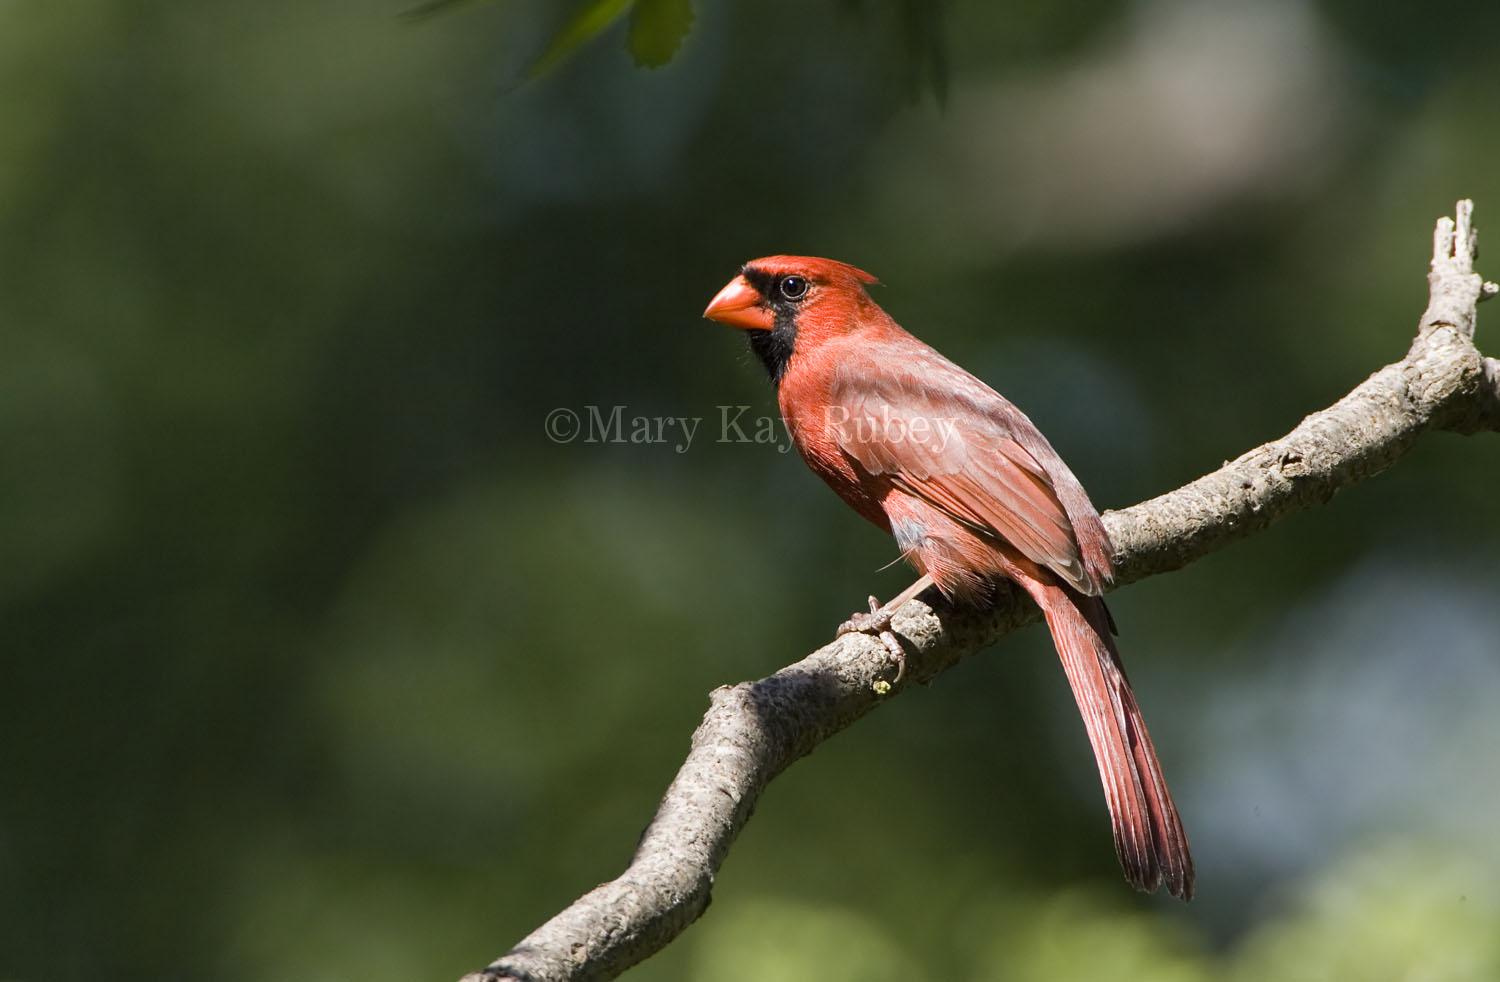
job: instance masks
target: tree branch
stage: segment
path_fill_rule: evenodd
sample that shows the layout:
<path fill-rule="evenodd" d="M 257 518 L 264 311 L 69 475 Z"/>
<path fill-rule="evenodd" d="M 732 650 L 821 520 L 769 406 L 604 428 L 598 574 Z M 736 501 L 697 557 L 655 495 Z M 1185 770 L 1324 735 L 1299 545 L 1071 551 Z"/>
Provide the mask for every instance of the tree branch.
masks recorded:
<path fill-rule="evenodd" d="M 891 688 L 892 662 L 878 639 L 850 633 L 762 680 L 718 688 L 683 764 L 623 875 L 581 897 L 484 970 L 466 976 L 461 982 L 551 982 L 610 979 L 659 950 L 689 926 L 707 907 L 716 872 L 767 783 L 815 746 L 914 683 L 926 682 L 1039 614 L 1017 589 L 1002 588 L 993 609 L 978 612 L 912 601 L 900 609 L 893 625 L 907 652 L 907 674 L 898 689 Z M 1407 357 L 1376 372 L 1337 403 L 1304 419 L 1295 429 L 1175 491 L 1103 517 L 1116 549 L 1117 586 L 1174 569 L 1255 533 L 1295 512 L 1326 503 L 1334 494 L 1387 468 L 1434 428 L 1464 433 L 1500 430 L 1500 362 L 1482 357 L 1472 342 L 1477 304 L 1498 292 L 1471 269 L 1478 247 L 1467 199 L 1436 226 L 1428 306 Z"/>

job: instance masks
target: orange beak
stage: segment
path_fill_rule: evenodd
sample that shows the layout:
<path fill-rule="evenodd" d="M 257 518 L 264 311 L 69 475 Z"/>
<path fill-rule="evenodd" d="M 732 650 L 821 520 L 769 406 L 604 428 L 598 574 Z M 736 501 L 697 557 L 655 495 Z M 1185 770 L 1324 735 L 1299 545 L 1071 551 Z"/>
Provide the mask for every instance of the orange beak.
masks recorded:
<path fill-rule="evenodd" d="M 752 286 L 744 276 L 740 275 L 723 288 L 713 299 L 705 310 L 703 316 L 708 319 L 743 329 L 772 330 L 774 326 L 774 317 L 760 292 Z"/>

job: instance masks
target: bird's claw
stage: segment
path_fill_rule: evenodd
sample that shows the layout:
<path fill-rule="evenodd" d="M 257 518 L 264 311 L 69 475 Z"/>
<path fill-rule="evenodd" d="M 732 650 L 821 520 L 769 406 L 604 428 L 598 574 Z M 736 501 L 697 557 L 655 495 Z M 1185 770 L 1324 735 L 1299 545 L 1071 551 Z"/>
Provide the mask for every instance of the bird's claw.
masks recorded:
<path fill-rule="evenodd" d="M 876 634 L 889 631 L 892 619 L 892 612 L 881 608 L 876 598 L 872 595 L 868 600 L 870 608 L 868 613 L 862 612 L 856 613 L 840 625 L 836 633 L 840 635 L 851 633 L 867 633 Z"/>
<path fill-rule="evenodd" d="M 870 608 L 869 612 L 856 613 L 840 625 L 836 633 L 841 636 L 850 633 L 862 633 L 874 635 L 880 640 L 897 667 L 897 674 L 886 687 L 897 684 L 904 678 L 906 663 L 905 653 L 891 629 L 893 612 L 880 606 L 876 597 L 872 596 L 868 600 Z"/>

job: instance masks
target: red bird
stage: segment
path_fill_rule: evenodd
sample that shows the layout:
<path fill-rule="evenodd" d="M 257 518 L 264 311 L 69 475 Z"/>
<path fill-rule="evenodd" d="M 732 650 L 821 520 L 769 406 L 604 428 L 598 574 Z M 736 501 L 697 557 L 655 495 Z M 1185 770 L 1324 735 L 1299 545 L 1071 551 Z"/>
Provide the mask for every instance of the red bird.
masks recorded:
<path fill-rule="evenodd" d="M 1112 577 L 1112 547 L 1098 514 L 1078 480 L 1028 417 L 994 390 L 903 329 L 871 299 L 864 287 L 876 278 L 847 264 L 821 258 L 777 256 L 752 261 L 711 301 L 703 316 L 742 329 L 777 387 L 779 407 L 793 440 L 809 467 L 857 512 L 894 537 L 902 554 L 923 576 L 890 603 L 843 625 L 844 630 L 885 631 L 896 608 L 932 584 L 958 603 L 985 603 L 997 578 L 1006 576 L 1021 586 L 1041 608 L 1072 688 L 1096 757 L 1121 863 L 1128 880 L 1144 891 L 1165 887 L 1184 901 L 1194 894 L 1194 868 L 1185 833 L 1112 637 L 1112 622 L 1101 596 Z"/>

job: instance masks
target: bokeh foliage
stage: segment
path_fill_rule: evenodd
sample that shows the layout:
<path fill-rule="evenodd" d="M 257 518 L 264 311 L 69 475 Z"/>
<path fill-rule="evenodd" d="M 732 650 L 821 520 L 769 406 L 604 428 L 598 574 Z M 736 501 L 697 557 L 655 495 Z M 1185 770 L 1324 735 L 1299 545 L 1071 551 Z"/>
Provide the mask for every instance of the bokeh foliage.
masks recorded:
<path fill-rule="evenodd" d="M 728 440 L 720 406 L 773 415 L 769 390 L 736 335 L 696 315 L 742 260 L 776 251 L 835 255 L 885 278 L 877 296 L 898 319 L 1010 395 L 1049 433 L 1103 508 L 1141 501 L 1282 432 L 1403 352 L 1422 306 L 1430 223 L 1469 194 L 1483 228 L 1500 226 L 1495 8 L 1241 0 L 976 4 L 838 3 L 469 4 L 413 21 L 409 4 L 78 0 L 0 6 L 0 639 L 0 979 L 392 979 L 455 977 L 481 964 L 625 862 L 715 685 L 764 674 L 819 644 L 864 595 L 905 585 L 891 548 L 777 447 Z M 867 719 L 777 780 L 724 868 L 705 919 L 633 979 L 1492 978 L 1500 975 L 1497 812 L 1499 457 L 1494 439 L 1435 435 L 1391 472 L 1228 552 L 1115 595 L 1124 651 L 1196 848 L 1201 898 L 1189 907 L 1132 894 L 1118 876 L 1087 745 L 1045 636 L 1029 630 Z M 549 440 L 548 413 L 591 408 L 704 420 L 692 444 Z M 559 49 L 576 17 L 614 13 Z M 1484 310 L 1480 346 L 1500 350 Z"/>

